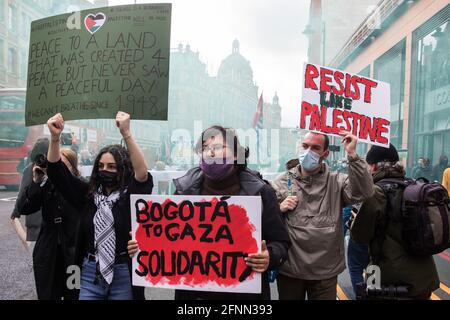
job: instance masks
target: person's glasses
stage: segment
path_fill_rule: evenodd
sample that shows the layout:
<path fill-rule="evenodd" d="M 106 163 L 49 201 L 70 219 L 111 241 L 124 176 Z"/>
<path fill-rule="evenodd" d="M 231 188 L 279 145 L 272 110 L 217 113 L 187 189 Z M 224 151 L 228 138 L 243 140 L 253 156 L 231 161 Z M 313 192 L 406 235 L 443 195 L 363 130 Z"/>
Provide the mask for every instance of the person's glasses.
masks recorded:
<path fill-rule="evenodd" d="M 202 152 L 205 153 L 209 151 L 211 151 L 215 153 L 219 153 L 223 151 L 224 149 L 228 148 L 228 147 L 221 144 L 215 144 L 211 145 L 203 145 L 202 148 Z"/>

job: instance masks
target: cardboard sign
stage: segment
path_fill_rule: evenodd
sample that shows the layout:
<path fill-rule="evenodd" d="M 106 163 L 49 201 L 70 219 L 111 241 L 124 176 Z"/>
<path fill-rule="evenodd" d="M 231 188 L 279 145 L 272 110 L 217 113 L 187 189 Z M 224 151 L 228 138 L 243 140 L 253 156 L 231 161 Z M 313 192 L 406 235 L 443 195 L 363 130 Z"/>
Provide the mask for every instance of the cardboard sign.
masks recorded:
<path fill-rule="evenodd" d="M 133 257 L 133 285 L 174 289 L 250 293 L 261 293 L 261 274 L 252 271 L 245 263 L 244 258 L 247 254 L 260 252 L 261 248 L 261 198 L 256 196 L 167 196 L 131 195 L 132 225 L 133 238 L 139 242 L 139 252 Z"/>
<path fill-rule="evenodd" d="M 93 9 L 50 17 L 32 22 L 30 41 L 25 118 L 27 126 L 45 123 L 54 114 L 61 112 L 66 120 L 84 119 L 114 118 L 118 110 L 132 114 L 131 119 L 167 120 L 169 64 L 171 11 L 171 4 L 139 4 Z"/>
<path fill-rule="evenodd" d="M 390 139 L 390 84 L 338 70 L 311 64 L 304 64 L 304 80 L 300 119 L 300 129 L 319 132 L 330 135 L 338 136 L 339 130 L 345 130 L 354 134 L 361 141 L 375 145 L 389 147 Z"/>

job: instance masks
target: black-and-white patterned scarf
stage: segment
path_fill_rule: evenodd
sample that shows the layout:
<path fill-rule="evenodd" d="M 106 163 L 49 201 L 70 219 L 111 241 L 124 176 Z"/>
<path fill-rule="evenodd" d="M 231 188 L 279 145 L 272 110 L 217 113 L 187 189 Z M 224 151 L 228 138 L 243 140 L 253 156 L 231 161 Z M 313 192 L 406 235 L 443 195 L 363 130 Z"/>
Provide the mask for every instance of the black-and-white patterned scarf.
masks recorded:
<path fill-rule="evenodd" d="M 103 195 L 100 188 L 94 195 L 94 201 L 97 208 L 94 218 L 94 236 L 97 262 L 99 263 L 99 271 L 108 284 L 111 284 L 113 277 L 113 273 L 115 260 L 116 242 L 116 238 L 114 226 L 114 219 L 112 211 L 112 208 L 115 202 L 117 202 L 120 196 L 120 191 L 113 191 L 109 196 Z"/>

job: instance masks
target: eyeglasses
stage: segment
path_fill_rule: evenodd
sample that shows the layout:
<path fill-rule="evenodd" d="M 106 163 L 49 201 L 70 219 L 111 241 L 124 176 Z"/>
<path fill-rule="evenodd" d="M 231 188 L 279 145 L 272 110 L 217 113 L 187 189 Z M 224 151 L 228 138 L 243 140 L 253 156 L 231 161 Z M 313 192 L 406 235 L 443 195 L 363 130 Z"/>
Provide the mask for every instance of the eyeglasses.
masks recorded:
<path fill-rule="evenodd" d="M 221 144 L 214 144 L 212 145 L 207 145 L 209 146 L 203 145 L 202 148 L 202 152 L 205 153 L 209 151 L 209 150 L 215 153 L 223 152 L 224 148 L 225 149 L 229 147 Z"/>

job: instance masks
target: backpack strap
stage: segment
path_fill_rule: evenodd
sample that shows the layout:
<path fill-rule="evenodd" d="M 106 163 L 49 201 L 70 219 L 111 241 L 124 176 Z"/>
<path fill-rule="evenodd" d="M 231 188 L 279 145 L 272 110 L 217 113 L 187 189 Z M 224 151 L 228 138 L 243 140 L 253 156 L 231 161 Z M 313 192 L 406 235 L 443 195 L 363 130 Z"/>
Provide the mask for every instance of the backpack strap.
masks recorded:
<path fill-rule="evenodd" d="M 415 181 L 413 179 L 403 178 L 405 179 L 399 178 L 386 178 L 376 182 L 376 185 L 380 186 L 384 191 L 384 186 L 389 186 L 389 185 L 397 188 L 398 187 L 405 188 Z"/>
<path fill-rule="evenodd" d="M 375 183 L 382 189 L 385 194 L 387 198 L 386 211 L 388 217 L 390 216 L 393 220 L 398 221 L 401 219 L 402 213 L 405 209 L 404 201 L 402 195 L 402 201 L 400 210 L 396 210 L 397 204 L 394 197 L 400 188 L 403 192 L 410 184 L 414 183 L 414 180 L 408 179 L 398 179 L 392 178 L 390 179 L 383 179 Z"/>

